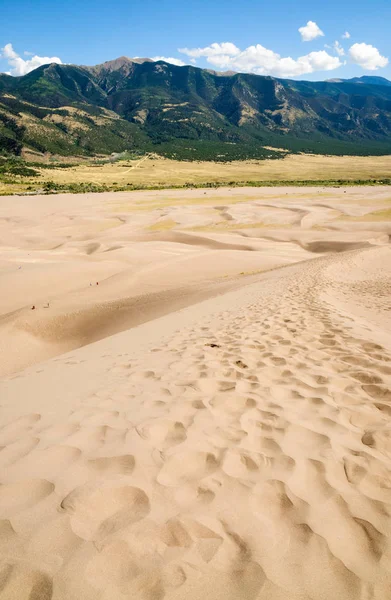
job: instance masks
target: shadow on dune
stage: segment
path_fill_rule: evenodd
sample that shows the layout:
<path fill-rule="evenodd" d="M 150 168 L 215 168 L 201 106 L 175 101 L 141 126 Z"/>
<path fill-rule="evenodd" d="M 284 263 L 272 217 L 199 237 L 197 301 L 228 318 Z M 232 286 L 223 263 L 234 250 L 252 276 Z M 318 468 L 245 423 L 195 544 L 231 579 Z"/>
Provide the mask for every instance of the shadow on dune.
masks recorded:
<path fill-rule="evenodd" d="M 320 240 L 307 243 L 298 243 L 302 248 L 310 252 L 317 253 L 327 253 L 332 252 L 337 253 L 351 250 L 367 248 L 373 245 L 368 242 L 351 242 Z"/>
<path fill-rule="evenodd" d="M 252 246 L 239 244 L 226 243 L 206 237 L 174 231 L 176 232 L 161 233 L 159 232 L 150 234 L 136 238 L 140 241 L 160 241 L 177 243 L 204 247 L 209 249 L 238 250 L 252 251 L 256 250 Z"/>

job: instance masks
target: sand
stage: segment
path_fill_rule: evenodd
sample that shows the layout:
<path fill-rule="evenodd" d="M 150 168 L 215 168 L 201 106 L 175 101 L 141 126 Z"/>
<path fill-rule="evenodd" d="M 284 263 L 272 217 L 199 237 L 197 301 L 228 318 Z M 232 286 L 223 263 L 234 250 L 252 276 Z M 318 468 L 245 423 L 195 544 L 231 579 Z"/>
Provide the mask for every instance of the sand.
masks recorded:
<path fill-rule="evenodd" d="M 387 244 L 390 218 L 391 189 L 387 187 L 365 188 L 297 188 L 233 189 L 172 191 L 17 197 L 0 197 L 0 286 L 6 293 L 0 295 L 0 375 L 8 375 L 26 367 L 210 297 L 216 296 L 258 279 L 260 273 L 289 264 L 313 258 L 323 253 L 346 250 L 371 244 Z"/>
<path fill-rule="evenodd" d="M 373 213 L 387 208 L 389 190 L 328 190 L 329 198 L 303 197 L 301 191 L 253 191 L 236 191 L 224 201 L 224 212 L 237 227 L 218 233 L 200 196 L 184 196 L 190 203 L 134 212 L 134 202 L 146 196 L 1 198 L 1 279 L 10 291 L 1 299 L 4 375 L 0 381 L 0 598 L 10 600 L 161 600 L 336 600 L 385 600 L 391 597 L 391 425 L 391 254 L 388 219 L 373 219 Z M 126 203 L 134 218 L 113 229 L 102 225 L 117 214 L 109 202 Z M 168 232 L 146 231 L 163 216 L 181 223 Z M 117 319 L 107 317 L 107 306 L 125 306 Z M 148 311 L 135 319 L 135 299 Z M 192 214 L 204 231 L 189 231 Z M 270 225 L 244 228 L 240 224 L 266 221 Z M 100 244 L 92 253 L 84 252 L 86 244 Z M 240 275 L 245 268 L 258 273 Z M 246 263 L 249 255 L 259 262 Z"/>

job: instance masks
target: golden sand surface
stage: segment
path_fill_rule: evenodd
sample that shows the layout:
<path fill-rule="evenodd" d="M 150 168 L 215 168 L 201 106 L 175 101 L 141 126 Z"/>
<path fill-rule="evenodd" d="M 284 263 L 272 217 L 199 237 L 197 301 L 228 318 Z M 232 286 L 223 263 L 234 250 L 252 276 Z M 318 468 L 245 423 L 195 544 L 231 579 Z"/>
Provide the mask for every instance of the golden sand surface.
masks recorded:
<path fill-rule="evenodd" d="M 380 188 L 284 188 L 122 193 L 0 198 L 0 370 L 0 600 L 311 600 L 388 600 L 391 596 L 391 259 L 389 214 L 391 189 Z"/>

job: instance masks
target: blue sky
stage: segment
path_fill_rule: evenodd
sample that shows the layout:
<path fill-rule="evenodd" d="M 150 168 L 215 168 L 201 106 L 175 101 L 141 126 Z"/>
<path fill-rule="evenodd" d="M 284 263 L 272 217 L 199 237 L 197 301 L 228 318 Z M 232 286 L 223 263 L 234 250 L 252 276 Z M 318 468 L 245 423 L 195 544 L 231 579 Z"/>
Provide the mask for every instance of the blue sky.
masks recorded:
<path fill-rule="evenodd" d="M 0 48 L 4 48 L 0 60 L 0 71 L 15 75 L 24 73 L 45 62 L 44 58 L 57 59 L 65 63 L 94 65 L 123 55 L 131 57 L 164 57 L 212 69 L 243 71 L 302 79 L 319 80 L 337 77 L 345 78 L 362 75 L 380 75 L 391 79 L 391 39 L 389 33 L 391 18 L 391 0 L 372 0 L 372 4 L 363 0 L 297 1 L 243 0 L 234 3 L 230 0 L 118 0 L 112 3 L 101 0 L 71 0 L 59 3 L 47 0 L 15 0 L 11 3 L 0 0 Z M 351 37 L 342 37 L 346 31 Z"/>

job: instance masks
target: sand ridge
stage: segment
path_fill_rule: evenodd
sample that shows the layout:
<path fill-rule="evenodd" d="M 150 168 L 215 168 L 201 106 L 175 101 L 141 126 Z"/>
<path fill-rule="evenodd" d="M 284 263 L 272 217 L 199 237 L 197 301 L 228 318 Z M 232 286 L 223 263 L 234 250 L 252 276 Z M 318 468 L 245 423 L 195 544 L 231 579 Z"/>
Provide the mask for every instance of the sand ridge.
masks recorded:
<path fill-rule="evenodd" d="M 380 294 L 391 276 L 391 250 L 386 244 L 324 256 L 259 275 L 259 281 L 53 359 L 0 382 L 2 404 L 0 513 L 2 570 L 0 597 L 10 599 L 101 600 L 134 599 L 291 600 L 386 600 L 391 595 L 390 488 L 391 341 L 387 297 Z M 366 290 L 367 314 L 361 302 L 363 284 Z"/>

